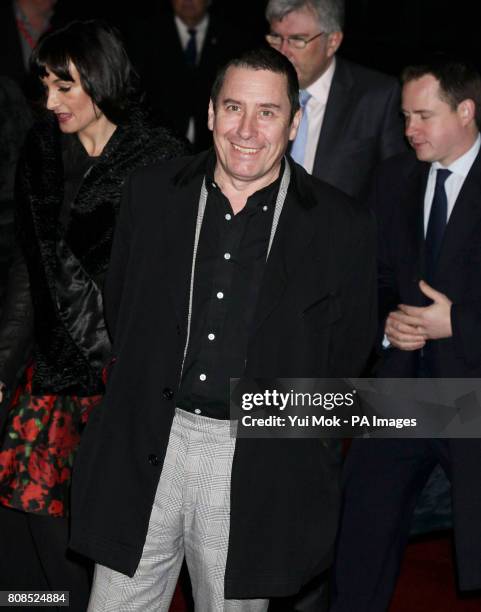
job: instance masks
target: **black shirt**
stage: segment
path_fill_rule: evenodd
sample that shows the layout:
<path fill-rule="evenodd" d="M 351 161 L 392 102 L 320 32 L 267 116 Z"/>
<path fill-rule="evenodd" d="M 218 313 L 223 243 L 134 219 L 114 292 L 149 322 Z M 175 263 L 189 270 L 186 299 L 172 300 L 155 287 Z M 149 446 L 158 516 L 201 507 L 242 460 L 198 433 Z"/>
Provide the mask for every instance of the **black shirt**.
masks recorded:
<path fill-rule="evenodd" d="M 206 174 L 207 200 L 198 246 L 194 281 L 193 302 L 190 337 L 177 404 L 182 409 L 213 418 L 229 419 L 229 378 L 242 376 L 245 366 L 247 347 L 265 265 L 276 199 L 283 171 L 283 165 L 278 179 L 249 197 L 244 208 L 235 215 L 229 202 L 214 181 L 215 155 L 209 161 Z"/>

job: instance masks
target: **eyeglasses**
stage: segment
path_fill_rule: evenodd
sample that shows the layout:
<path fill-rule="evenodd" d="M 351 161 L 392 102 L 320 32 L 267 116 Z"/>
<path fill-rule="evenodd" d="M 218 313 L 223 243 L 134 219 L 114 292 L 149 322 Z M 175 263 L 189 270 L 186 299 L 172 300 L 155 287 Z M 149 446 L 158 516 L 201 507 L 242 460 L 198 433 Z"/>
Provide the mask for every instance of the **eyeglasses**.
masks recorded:
<path fill-rule="evenodd" d="M 321 32 L 308 39 L 302 37 L 296 36 L 290 36 L 284 37 L 278 34 L 272 33 L 267 34 L 266 37 L 267 42 L 274 48 L 280 48 L 285 40 L 286 40 L 289 46 L 296 49 L 303 49 L 311 42 L 317 38 L 325 34 L 325 32 Z"/>

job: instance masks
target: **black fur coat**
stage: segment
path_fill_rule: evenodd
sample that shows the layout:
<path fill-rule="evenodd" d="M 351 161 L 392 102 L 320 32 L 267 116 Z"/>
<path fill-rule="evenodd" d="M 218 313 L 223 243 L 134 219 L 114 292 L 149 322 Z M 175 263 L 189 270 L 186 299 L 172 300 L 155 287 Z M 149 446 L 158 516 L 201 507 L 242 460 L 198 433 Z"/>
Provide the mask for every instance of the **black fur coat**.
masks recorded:
<path fill-rule="evenodd" d="M 136 168 L 186 153 L 185 145 L 162 128 L 148 128 L 140 116 L 135 116 L 127 126 L 119 126 L 105 147 L 101 156 L 84 177 L 71 206 L 67 226 L 61 229 L 59 217 L 64 198 L 64 174 L 60 131 L 50 120 L 37 123 L 30 131 L 17 173 L 16 200 L 17 255 L 13 270 L 11 307 L 0 324 L 0 380 L 12 385 L 31 337 L 29 320 L 33 315 L 33 361 L 34 365 L 33 394 L 57 393 L 87 396 L 104 392 L 101 374 L 107 360 L 110 347 L 102 313 L 102 288 L 108 265 L 116 217 L 119 209 L 122 189 L 126 177 Z"/>

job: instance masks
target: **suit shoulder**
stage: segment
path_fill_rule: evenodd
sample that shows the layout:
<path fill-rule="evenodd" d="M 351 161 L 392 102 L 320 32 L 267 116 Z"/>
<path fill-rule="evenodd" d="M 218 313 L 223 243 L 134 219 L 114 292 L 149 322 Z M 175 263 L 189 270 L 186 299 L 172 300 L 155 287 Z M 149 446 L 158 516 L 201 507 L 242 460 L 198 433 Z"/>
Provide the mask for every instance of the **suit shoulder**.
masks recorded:
<path fill-rule="evenodd" d="M 413 150 L 409 150 L 391 157 L 381 162 L 376 169 L 376 177 L 386 177 L 390 179 L 393 177 L 402 177 L 410 173 L 422 164 L 417 158 Z"/>
<path fill-rule="evenodd" d="M 131 181 L 136 184 L 145 182 L 150 184 L 155 183 L 160 183 L 171 180 L 175 175 L 190 165 L 195 156 L 191 155 L 184 156 L 170 159 L 161 160 L 137 169 L 131 174 Z"/>
<path fill-rule="evenodd" d="M 355 199 L 345 193 L 336 187 L 313 175 L 309 175 L 305 170 L 302 174 L 302 178 L 300 182 L 304 183 L 306 187 L 312 192 L 316 200 L 324 200 L 345 206 L 354 205 Z"/>
<path fill-rule="evenodd" d="M 366 89 L 385 90 L 400 89 L 399 80 L 394 77 L 371 68 L 366 67 L 347 60 L 341 59 L 343 60 L 338 60 L 342 69 L 349 73 L 357 84 L 366 88 Z"/>
<path fill-rule="evenodd" d="M 291 169 L 296 190 L 300 192 L 303 198 L 303 202 L 307 206 L 314 204 L 319 200 L 338 202 L 347 204 L 355 202 L 354 198 L 348 195 L 338 188 L 326 182 L 317 176 L 310 174 L 300 165 L 289 158 Z"/>
<path fill-rule="evenodd" d="M 146 131 L 149 142 L 147 146 L 162 153 L 165 158 L 171 158 L 185 156 L 189 155 L 192 150 L 190 143 L 186 140 L 176 135 L 169 129 L 163 126 L 155 126 Z"/>
<path fill-rule="evenodd" d="M 368 199 L 368 204 L 375 213 L 378 219 L 382 219 L 384 224 L 388 219 L 391 224 L 394 211 L 402 211 L 405 207 L 406 199 L 406 193 L 412 193 L 411 186 L 422 176 L 423 172 L 429 169 L 429 163 L 419 161 L 413 151 L 409 151 L 390 158 L 381 163 L 377 168 L 374 177 Z"/>
<path fill-rule="evenodd" d="M 310 199 L 312 203 L 319 211 L 328 209 L 332 219 L 336 219 L 340 223 L 347 223 L 358 222 L 362 225 L 371 222 L 371 214 L 368 208 L 356 199 L 345 193 L 339 189 L 329 184 L 314 176 L 308 174 L 304 169 L 299 167 L 297 179 L 297 184 L 301 186 L 301 192 L 308 193 L 308 197 L 301 196 L 305 201 Z"/>

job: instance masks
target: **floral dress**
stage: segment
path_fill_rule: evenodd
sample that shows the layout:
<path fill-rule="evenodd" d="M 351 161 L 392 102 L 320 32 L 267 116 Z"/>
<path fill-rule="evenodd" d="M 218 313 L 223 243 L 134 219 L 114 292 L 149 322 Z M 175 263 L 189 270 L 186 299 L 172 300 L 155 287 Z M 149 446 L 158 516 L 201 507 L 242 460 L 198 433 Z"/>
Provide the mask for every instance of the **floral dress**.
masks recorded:
<path fill-rule="evenodd" d="M 68 498 L 72 467 L 82 430 L 92 409 L 101 401 L 102 395 L 87 397 L 52 395 L 34 396 L 31 392 L 33 366 L 29 366 L 26 373 L 26 381 L 17 388 L 9 412 L 2 449 L 0 453 L 0 504 L 16 509 L 63 518 L 68 512 Z"/>

